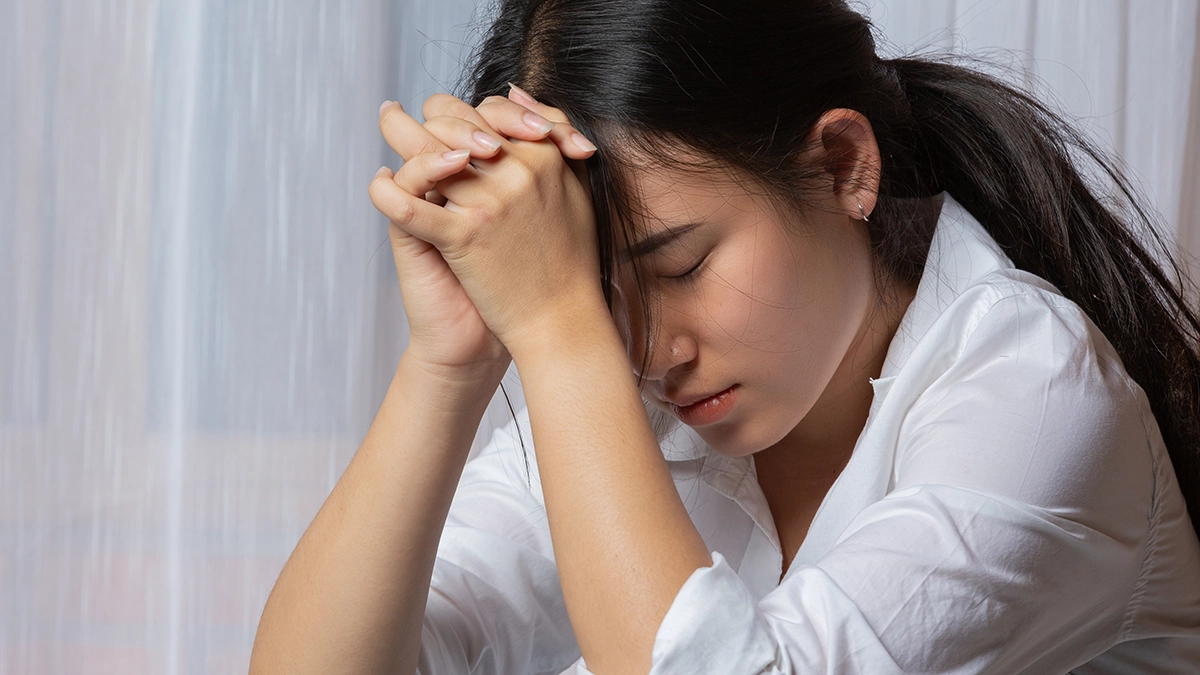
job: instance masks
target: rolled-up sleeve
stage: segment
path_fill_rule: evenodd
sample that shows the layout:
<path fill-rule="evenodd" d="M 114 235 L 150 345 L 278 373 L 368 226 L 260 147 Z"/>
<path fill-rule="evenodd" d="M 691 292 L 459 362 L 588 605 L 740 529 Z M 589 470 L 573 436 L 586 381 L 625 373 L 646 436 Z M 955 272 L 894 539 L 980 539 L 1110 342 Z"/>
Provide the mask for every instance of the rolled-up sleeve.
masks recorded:
<path fill-rule="evenodd" d="M 808 583 L 789 583 L 786 603 L 803 603 L 804 612 L 771 613 L 769 608 L 759 605 L 720 553 L 713 552 L 713 566 L 695 570 L 678 593 L 662 623 L 653 646 L 651 675 L 704 672 L 740 675 L 853 672 L 885 674 L 902 672 L 884 649 L 850 600 L 817 567 L 801 571 Z"/>
<path fill-rule="evenodd" d="M 994 304 L 945 373 L 915 396 L 897 441 L 892 490 L 857 514 L 825 555 L 814 563 L 790 570 L 780 585 L 758 602 L 720 554 L 713 553 L 713 566 L 696 570 L 681 588 L 655 635 L 652 674 L 715 672 L 726 674 L 1062 673 L 1086 662 L 1119 640 L 1145 556 L 1154 489 L 1145 407 L 1105 343 L 1096 345 L 1093 327 L 1072 307 L 1051 304 L 1041 298 L 1016 297 Z"/>

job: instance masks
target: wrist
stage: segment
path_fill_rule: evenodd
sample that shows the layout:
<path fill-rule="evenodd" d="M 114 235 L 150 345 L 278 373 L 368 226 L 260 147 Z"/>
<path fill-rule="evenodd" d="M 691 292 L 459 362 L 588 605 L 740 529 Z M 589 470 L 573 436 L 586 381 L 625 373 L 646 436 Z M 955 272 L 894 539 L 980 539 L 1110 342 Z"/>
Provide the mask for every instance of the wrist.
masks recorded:
<path fill-rule="evenodd" d="M 623 361 L 627 361 L 626 349 L 609 312 L 601 296 L 565 304 L 562 309 L 544 314 L 542 321 L 530 325 L 518 335 L 510 337 L 506 345 L 519 371 L 536 361 L 579 358 L 599 352 L 619 353 Z"/>
<path fill-rule="evenodd" d="M 418 354 L 406 349 L 400 359 L 394 379 L 412 380 L 431 402 L 441 403 L 452 411 L 463 411 L 486 405 L 490 401 L 506 372 L 511 359 L 505 358 L 455 366 L 440 364 L 424 359 Z"/>

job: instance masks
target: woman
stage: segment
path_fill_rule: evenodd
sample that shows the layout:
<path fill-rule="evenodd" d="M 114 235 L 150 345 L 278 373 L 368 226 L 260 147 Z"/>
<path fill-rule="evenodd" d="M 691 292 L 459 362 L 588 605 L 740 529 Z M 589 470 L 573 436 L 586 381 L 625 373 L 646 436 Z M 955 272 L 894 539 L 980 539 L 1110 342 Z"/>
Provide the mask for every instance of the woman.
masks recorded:
<path fill-rule="evenodd" d="M 1130 225 L 1149 223 L 1119 173 L 1076 132 L 1032 99 L 980 73 L 943 62 L 877 58 L 868 21 L 839 1 L 505 0 L 477 57 L 466 102 L 443 94 L 427 101 L 423 126 L 390 101 L 381 108 L 381 130 L 406 161 L 398 173 L 382 168 L 369 188 L 372 201 L 387 216 L 412 337 L 384 402 L 362 446 L 284 568 L 264 610 L 251 672 L 558 673 L 575 662 L 597 673 L 1182 673 L 1200 670 L 1200 547 L 1192 523 L 1200 512 L 1200 321 Z M 522 376 L 536 463 L 526 464 L 511 427 L 463 469 L 474 430 L 511 357 Z M 1101 201 L 1073 163 L 1089 159 L 1106 172 L 1124 206 Z"/>

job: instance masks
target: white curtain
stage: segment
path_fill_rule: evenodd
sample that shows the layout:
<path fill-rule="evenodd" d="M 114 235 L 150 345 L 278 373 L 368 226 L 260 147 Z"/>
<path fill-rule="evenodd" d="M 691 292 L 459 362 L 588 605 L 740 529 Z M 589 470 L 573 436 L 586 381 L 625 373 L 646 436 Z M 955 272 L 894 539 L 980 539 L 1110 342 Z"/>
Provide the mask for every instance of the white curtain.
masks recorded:
<path fill-rule="evenodd" d="M 378 165 L 398 162 L 378 137 L 375 114 L 382 99 L 398 100 L 414 111 L 429 93 L 450 88 L 472 39 L 473 0 L 0 0 L 0 675 L 244 673 L 262 604 L 283 563 L 352 455 L 378 407 L 407 336 L 384 221 L 370 205 L 365 188 Z M 1064 0 L 862 2 L 898 51 L 924 46 L 983 51 L 1066 107 L 1104 143 L 1116 148 L 1152 199 L 1175 243 L 1200 253 L 1200 12 L 1200 1 Z M 495 398 L 478 439 L 510 417 L 503 397 Z M 521 406 L 519 384 L 509 375 L 513 405 Z"/>

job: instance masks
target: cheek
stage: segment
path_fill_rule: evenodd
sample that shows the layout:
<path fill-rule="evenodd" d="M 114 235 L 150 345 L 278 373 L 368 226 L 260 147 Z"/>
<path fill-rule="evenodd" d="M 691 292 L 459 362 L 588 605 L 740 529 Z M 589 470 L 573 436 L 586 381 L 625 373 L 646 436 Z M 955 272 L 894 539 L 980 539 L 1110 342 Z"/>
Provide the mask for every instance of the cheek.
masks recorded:
<path fill-rule="evenodd" d="M 728 362 L 729 378 L 742 378 L 772 400 L 788 401 L 791 409 L 801 405 L 806 411 L 821 393 L 846 354 L 862 322 L 869 293 L 863 293 L 862 271 L 849 261 L 815 249 L 790 249 L 786 240 L 758 242 L 756 254 L 713 275 L 698 298 L 703 313 L 702 344 L 706 346 L 712 359 L 720 358 Z"/>
<path fill-rule="evenodd" d="M 827 301 L 822 291 L 804 271 L 809 264 L 791 253 L 783 241 L 764 241 L 760 240 L 751 248 L 737 252 L 708 274 L 702 292 L 697 295 L 698 308 L 703 318 L 703 341 L 720 353 L 744 350 L 751 362 L 761 362 L 766 369 L 775 369 L 779 361 L 791 363 L 805 359 L 807 348 L 821 335 Z"/>

